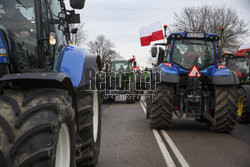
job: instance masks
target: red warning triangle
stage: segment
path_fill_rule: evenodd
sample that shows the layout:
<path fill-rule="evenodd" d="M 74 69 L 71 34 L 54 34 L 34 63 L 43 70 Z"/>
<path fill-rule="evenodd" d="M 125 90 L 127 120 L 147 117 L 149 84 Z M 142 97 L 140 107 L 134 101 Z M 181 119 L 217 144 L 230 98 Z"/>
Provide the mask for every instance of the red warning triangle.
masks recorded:
<path fill-rule="evenodd" d="M 193 66 L 189 73 L 188 74 L 189 77 L 192 78 L 196 77 L 199 78 L 201 77 L 201 74 L 197 66 Z"/>

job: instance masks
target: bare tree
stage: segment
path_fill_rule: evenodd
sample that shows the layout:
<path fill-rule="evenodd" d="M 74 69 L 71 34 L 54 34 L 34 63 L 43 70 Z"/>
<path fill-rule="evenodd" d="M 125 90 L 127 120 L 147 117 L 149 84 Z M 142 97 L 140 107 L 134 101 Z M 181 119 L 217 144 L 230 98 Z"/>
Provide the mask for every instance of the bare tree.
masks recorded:
<path fill-rule="evenodd" d="M 114 50 L 115 46 L 112 42 L 103 35 L 98 35 L 95 41 L 89 41 L 87 44 L 88 47 L 90 52 L 94 54 L 100 55 L 102 60 L 107 60 L 111 55 L 111 59 L 122 58 L 119 53 L 118 53 Z"/>
<path fill-rule="evenodd" d="M 70 30 L 70 32 L 74 29 L 76 29 L 77 27 L 78 30 L 76 34 L 72 34 L 72 42 L 77 46 L 79 46 L 85 43 L 87 39 L 87 33 L 85 29 L 85 24 L 83 23 L 79 24 L 72 24 L 69 26 Z"/>
<path fill-rule="evenodd" d="M 125 58 L 119 54 L 121 53 L 116 52 L 115 53 L 111 55 L 111 59 L 114 60 L 112 59 L 121 60 Z"/>
<path fill-rule="evenodd" d="M 236 49 L 244 40 L 247 35 L 249 30 L 247 24 L 244 20 L 240 19 L 238 12 L 235 10 L 230 8 L 211 6 L 204 6 L 200 7 L 188 7 L 184 8 L 180 14 L 175 13 L 175 21 L 173 25 L 175 31 L 180 31 L 205 32 L 215 33 L 220 34 L 220 27 L 224 27 L 225 31 L 221 37 L 222 41 L 221 42 L 221 47 L 225 49 Z"/>

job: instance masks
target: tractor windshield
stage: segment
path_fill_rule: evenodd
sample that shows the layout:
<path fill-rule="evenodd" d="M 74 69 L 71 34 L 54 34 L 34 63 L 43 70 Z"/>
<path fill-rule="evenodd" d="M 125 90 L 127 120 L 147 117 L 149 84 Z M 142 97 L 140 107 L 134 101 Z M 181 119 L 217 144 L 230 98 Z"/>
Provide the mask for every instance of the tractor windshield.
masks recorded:
<path fill-rule="evenodd" d="M 10 49 L 11 53 L 11 58 L 13 63 L 18 62 L 19 66 L 27 66 L 31 67 L 36 65 L 30 62 L 34 59 L 37 59 L 36 54 L 37 45 L 36 34 L 36 26 L 35 17 L 34 0 L 0 0 L 0 29 L 6 32 L 8 36 L 11 45 Z"/>
<path fill-rule="evenodd" d="M 127 61 L 115 62 L 116 61 L 112 62 L 111 67 L 111 71 L 114 72 L 127 72 L 129 67 L 128 66 L 128 62 Z"/>
<path fill-rule="evenodd" d="M 245 74 L 248 75 L 249 75 L 250 71 L 250 59 L 244 58 L 232 58 L 234 59 L 229 59 L 227 65 L 228 68 L 234 71 L 240 71 Z"/>
<path fill-rule="evenodd" d="M 205 69 L 210 66 L 216 64 L 216 60 L 214 44 L 212 41 L 206 41 L 199 39 L 179 39 L 181 40 L 176 40 L 173 48 L 172 53 L 171 62 L 174 63 L 187 70 L 191 69 L 191 68 L 195 65 L 201 70 Z"/>

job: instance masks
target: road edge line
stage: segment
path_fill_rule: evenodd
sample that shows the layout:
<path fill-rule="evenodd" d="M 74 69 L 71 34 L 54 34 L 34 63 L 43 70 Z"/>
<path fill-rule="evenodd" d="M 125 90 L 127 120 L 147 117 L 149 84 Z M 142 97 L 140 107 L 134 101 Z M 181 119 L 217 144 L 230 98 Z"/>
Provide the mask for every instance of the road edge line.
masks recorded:
<path fill-rule="evenodd" d="M 165 145 L 162 139 L 161 138 L 161 137 L 158 131 L 153 129 L 152 130 L 154 135 L 160 149 L 162 153 L 164 159 L 168 167 L 176 167 L 176 166 L 172 158 Z"/>
<path fill-rule="evenodd" d="M 174 143 L 171 139 L 170 137 L 165 130 L 161 130 L 161 132 L 169 146 L 174 154 L 178 161 L 181 165 L 183 167 L 190 167 L 189 165 L 183 156 L 180 152 L 176 145 Z"/>
<path fill-rule="evenodd" d="M 158 131 L 157 130 L 151 129 L 153 133 L 158 145 L 160 149 L 164 159 L 168 167 L 176 167 L 176 166 L 172 158 L 165 145 Z M 145 103 L 141 100 L 140 99 L 140 103 L 143 110 L 146 115 L 146 109 L 144 105 Z"/>

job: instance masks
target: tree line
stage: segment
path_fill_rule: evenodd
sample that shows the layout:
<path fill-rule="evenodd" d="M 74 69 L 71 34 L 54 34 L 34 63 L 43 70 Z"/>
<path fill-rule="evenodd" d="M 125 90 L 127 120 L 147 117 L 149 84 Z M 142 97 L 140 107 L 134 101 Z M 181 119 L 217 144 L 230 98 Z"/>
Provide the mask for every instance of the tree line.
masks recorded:
<path fill-rule="evenodd" d="M 90 53 L 98 55 L 100 55 L 100 56 L 102 60 L 106 60 L 111 59 L 111 60 L 116 59 L 123 59 L 123 57 L 115 50 L 115 46 L 113 42 L 105 37 L 104 35 L 98 35 L 94 41 L 90 41 L 86 43 L 86 40 L 87 42 L 87 33 L 85 29 L 84 23 L 80 23 L 82 24 L 75 24 L 70 26 L 70 31 L 72 32 L 73 29 L 77 29 L 78 30 L 76 34 L 72 34 L 72 43 L 73 41 L 74 45 L 79 46 L 83 45 L 85 42 L 87 45 L 88 49 Z"/>

